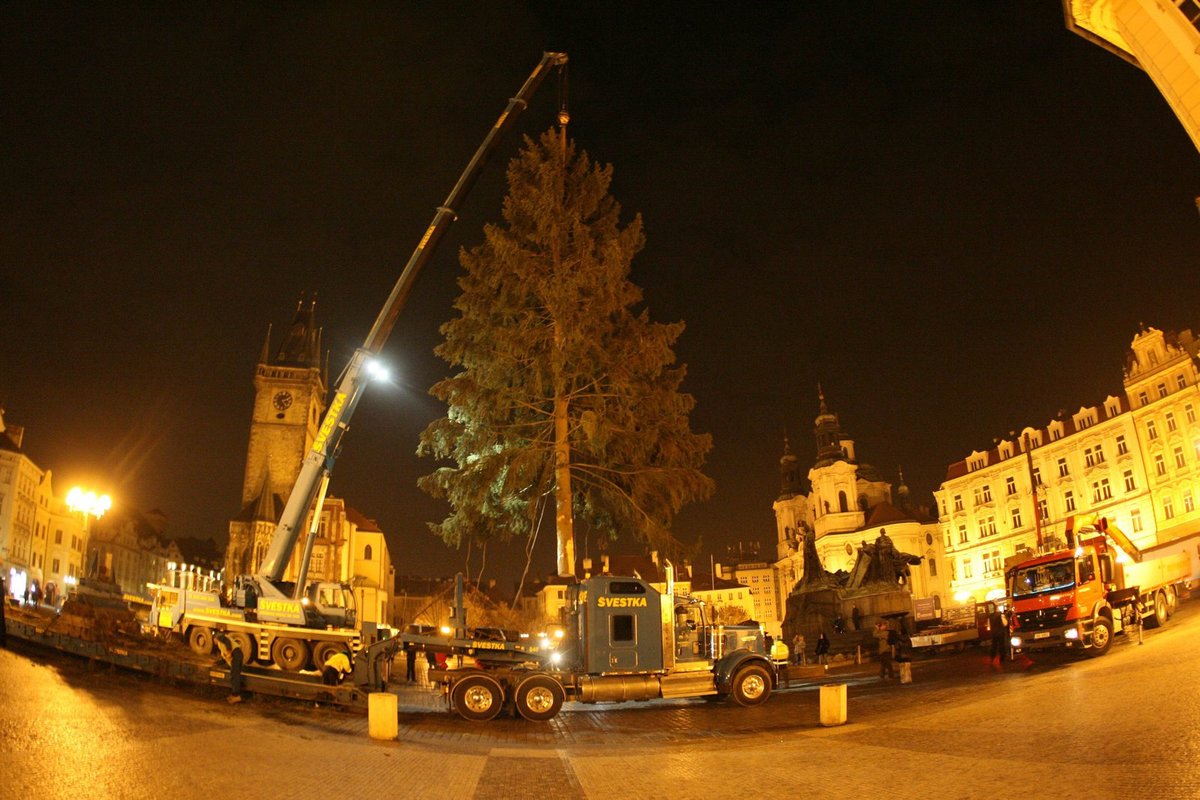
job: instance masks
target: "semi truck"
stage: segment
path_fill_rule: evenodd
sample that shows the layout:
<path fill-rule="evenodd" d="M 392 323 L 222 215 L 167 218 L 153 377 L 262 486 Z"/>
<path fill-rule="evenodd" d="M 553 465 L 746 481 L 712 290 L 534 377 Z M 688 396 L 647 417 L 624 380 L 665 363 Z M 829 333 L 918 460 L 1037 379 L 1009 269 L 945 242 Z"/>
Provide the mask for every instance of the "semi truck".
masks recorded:
<path fill-rule="evenodd" d="M 552 719 L 567 701 L 597 703 L 692 697 L 728 698 L 742 707 L 764 703 L 778 684 L 778 674 L 765 649 L 764 635 L 760 625 L 716 625 L 707 623 L 704 604 L 691 597 L 676 597 L 670 567 L 665 593 L 637 577 L 594 576 L 567 587 L 565 636 L 552 648 L 469 636 L 458 588 L 451 636 L 403 632 L 399 637 L 407 644 L 448 655 L 446 667 L 431 669 L 430 678 L 440 685 L 451 709 L 465 720 L 489 721 L 506 709 L 532 722 Z"/>
<path fill-rule="evenodd" d="M 1011 601 L 1010 628 L 1012 647 L 1019 652 L 1032 652 L 1055 648 L 1076 648 L 1092 656 L 1101 656 L 1110 649 L 1114 636 L 1141 622 L 1152 628 L 1164 625 L 1173 613 L 1192 572 L 1189 552 L 1182 550 L 1145 554 L 1114 524 L 1102 517 L 1076 531 L 1073 519 L 1066 526 L 1066 548 L 1036 554 L 1007 567 L 1006 581 Z"/>
<path fill-rule="evenodd" d="M 209 580 L 197 581 L 193 570 L 177 571 L 153 587 L 155 599 L 149 618 L 154 626 L 179 633 L 194 651 L 204 656 L 211 653 L 215 631 L 225 630 L 247 659 L 293 671 L 320 667 L 330 652 L 345 648 L 355 651 L 364 643 L 357 623 L 350 586 L 337 583 L 309 583 L 306 577 L 328 483 L 351 418 L 370 379 L 377 373 L 377 357 L 385 344 L 422 268 L 432 255 L 499 141 L 511 128 L 549 72 L 563 69 L 568 61 L 565 53 L 547 52 L 491 128 L 424 233 L 397 280 L 362 345 L 357 348 L 340 377 L 312 444 L 307 451 L 263 557 L 254 574 L 229 577 L 233 585 L 220 586 Z M 296 580 L 285 580 L 286 569 L 293 557 L 305 519 L 311 520 Z M 570 118 L 563 107 L 557 120 L 563 129 Z"/>

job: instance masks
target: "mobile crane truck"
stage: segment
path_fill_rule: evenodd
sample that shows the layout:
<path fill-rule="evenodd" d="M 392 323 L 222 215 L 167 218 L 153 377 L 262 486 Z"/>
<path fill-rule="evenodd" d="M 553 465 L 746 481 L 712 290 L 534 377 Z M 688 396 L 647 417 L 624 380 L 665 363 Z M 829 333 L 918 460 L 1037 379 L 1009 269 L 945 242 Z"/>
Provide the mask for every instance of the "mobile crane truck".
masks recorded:
<path fill-rule="evenodd" d="M 200 580 L 196 572 L 173 570 L 163 583 L 153 586 L 151 625 L 180 633 L 197 654 L 210 655 L 216 631 L 227 631 L 233 644 L 243 651 L 246 662 L 273 663 L 288 672 L 320 667 L 330 653 L 347 648 L 357 653 L 364 643 L 356 626 L 353 595 L 347 585 L 334 583 L 306 585 L 307 571 L 328 482 L 350 419 L 374 370 L 376 356 L 381 352 L 422 267 L 427 263 L 500 139 L 508 132 L 550 70 L 564 68 L 568 59 L 565 53 L 547 52 L 489 131 L 417 245 L 361 347 L 357 349 L 340 378 L 311 447 L 307 452 L 257 573 L 236 578 L 227 598 L 212 579 Z M 296 546 L 304 520 L 311 512 L 312 521 L 295 582 L 283 578 Z M 558 122 L 564 129 L 569 119 L 565 108 L 559 112 Z"/>
<path fill-rule="evenodd" d="M 399 638 L 430 651 L 476 658 L 476 666 L 451 666 L 461 659 L 448 657 L 446 668 L 431 669 L 430 679 L 440 684 L 452 710 L 467 720 L 490 721 L 506 708 L 533 722 L 553 719 L 566 700 L 594 703 L 705 696 L 731 699 L 740 706 L 753 706 L 765 702 L 778 683 L 777 673 L 765 650 L 761 626 L 707 625 L 702 602 L 674 594 L 673 571 L 668 565 L 667 592 L 660 592 L 644 580 L 629 577 L 595 576 L 567 588 L 566 632 L 558 650 L 539 649 L 516 642 L 480 641 L 471 638 L 465 625 L 460 574 L 456 595 L 453 635 L 402 633 Z"/>
<path fill-rule="evenodd" d="M 1036 651 L 1051 648 L 1080 648 L 1089 655 L 1101 656 L 1111 647 L 1113 635 L 1135 623 L 1136 600 L 1141 599 L 1145 624 L 1155 628 L 1164 624 L 1173 613 L 1192 573 L 1189 552 L 1181 551 L 1151 555 L 1142 553 L 1117 526 L 1101 517 L 1093 525 L 1074 530 L 1073 519 L 1068 521 L 1066 533 L 1067 548 L 1039 554 L 1009 566 L 1005 577 L 1012 603 L 1010 628 L 1012 645 L 1015 651 Z"/>

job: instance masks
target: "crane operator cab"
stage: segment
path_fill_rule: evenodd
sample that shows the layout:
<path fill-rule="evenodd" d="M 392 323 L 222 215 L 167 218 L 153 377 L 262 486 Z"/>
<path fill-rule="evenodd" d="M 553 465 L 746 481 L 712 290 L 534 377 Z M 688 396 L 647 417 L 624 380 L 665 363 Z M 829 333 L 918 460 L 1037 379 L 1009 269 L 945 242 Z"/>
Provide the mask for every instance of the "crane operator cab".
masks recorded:
<path fill-rule="evenodd" d="M 334 582 L 317 582 L 309 585 L 303 602 L 316 611 L 323 621 L 323 625 L 346 628 L 355 628 L 357 620 L 354 591 L 346 584 Z"/>

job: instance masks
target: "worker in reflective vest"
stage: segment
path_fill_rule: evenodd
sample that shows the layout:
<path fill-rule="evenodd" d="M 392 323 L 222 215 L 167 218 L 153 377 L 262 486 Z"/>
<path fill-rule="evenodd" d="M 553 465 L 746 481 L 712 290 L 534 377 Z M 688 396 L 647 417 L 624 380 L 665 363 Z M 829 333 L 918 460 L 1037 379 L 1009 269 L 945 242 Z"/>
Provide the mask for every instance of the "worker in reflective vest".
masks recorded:
<path fill-rule="evenodd" d="M 340 685 L 346 676 L 352 670 L 349 655 L 346 651 L 339 651 L 328 658 L 323 666 L 323 684 L 329 686 Z"/>

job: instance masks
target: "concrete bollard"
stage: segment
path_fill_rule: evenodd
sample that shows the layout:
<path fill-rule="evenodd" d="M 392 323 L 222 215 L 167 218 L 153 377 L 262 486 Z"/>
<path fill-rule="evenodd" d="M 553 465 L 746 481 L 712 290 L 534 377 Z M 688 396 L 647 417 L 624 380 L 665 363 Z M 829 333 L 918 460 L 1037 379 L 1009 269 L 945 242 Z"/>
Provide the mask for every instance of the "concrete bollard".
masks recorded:
<path fill-rule="evenodd" d="M 908 684 L 912 683 L 912 666 L 911 662 L 906 661 L 899 663 L 899 682 L 902 684 Z"/>
<path fill-rule="evenodd" d="M 370 739 L 393 740 L 398 739 L 398 695 L 386 692 L 369 693 L 368 700 L 368 708 L 369 714 L 368 727 Z"/>
<path fill-rule="evenodd" d="M 847 720 L 847 684 L 827 684 L 820 687 L 820 721 L 823 726 L 829 727 L 844 724 Z"/>

